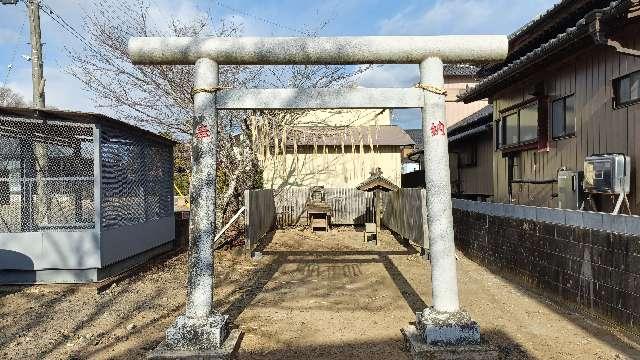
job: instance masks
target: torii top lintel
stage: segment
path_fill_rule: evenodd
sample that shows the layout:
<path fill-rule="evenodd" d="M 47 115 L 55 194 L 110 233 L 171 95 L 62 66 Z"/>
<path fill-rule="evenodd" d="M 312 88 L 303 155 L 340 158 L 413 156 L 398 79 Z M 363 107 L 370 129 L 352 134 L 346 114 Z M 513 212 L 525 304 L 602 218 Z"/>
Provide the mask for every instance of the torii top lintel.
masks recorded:
<path fill-rule="evenodd" d="M 454 35 L 450 36 L 369 36 L 347 37 L 206 37 L 199 38 L 183 37 L 134 37 L 128 41 L 128 52 L 134 64 L 144 64 L 185 65 L 194 64 L 199 58 L 208 58 L 222 65 L 295 65 L 299 64 L 318 65 L 391 64 L 418 64 L 430 57 L 437 57 L 446 63 L 478 63 L 504 60 L 508 51 L 508 38 L 502 35 Z"/>

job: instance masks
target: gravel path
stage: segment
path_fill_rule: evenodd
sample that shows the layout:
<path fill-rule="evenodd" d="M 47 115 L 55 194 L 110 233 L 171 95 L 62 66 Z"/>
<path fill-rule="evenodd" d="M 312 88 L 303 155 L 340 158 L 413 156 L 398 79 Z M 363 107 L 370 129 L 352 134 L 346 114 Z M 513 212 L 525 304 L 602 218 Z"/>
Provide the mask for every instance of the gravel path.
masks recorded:
<path fill-rule="evenodd" d="M 231 251 L 216 252 L 216 306 L 244 331 L 239 358 L 254 359 L 405 359 L 399 329 L 414 320 L 414 313 L 430 303 L 429 267 L 412 248 L 401 245 L 386 231 L 378 247 L 362 244 L 361 232 L 333 230 L 330 234 L 317 235 L 307 232 L 290 230 L 277 232 L 259 261 L 253 262 Z M 144 358 L 145 353 L 162 340 L 164 331 L 184 309 L 186 273 L 186 257 L 184 253 L 161 261 L 101 292 L 97 292 L 95 285 L 63 286 L 0 287 L 0 359 L 69 359 L 73 358 L 120 359 Z M 462 304 L 480 324 L 484 338 L 498 347 L 505 359 L 640 359 L 640 348 L 615 336 L 605 328 L 587 321 L 579 315 L 562 309 L 490 272 L 461 255 L 458 267 Z"/>

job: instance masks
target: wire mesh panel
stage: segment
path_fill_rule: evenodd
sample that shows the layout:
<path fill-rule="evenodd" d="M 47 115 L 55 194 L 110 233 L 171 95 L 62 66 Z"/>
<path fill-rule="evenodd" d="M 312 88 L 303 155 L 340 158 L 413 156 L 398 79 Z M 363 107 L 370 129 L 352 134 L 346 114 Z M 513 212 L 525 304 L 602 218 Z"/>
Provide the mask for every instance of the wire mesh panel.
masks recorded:
<path fill-rule="evenodd" d="M 93 129 L 92 125 L 50 120 L 46 121 L 34 119 L 6 117 L 0 117 L 0 233 L 6 233 L 44 231 L 69 231 L 94 228 L 94 160 Z"/>
<path fill-rule="evenodd" d="M 101 141 L 102 189 L 101 220 L 103 229 L 110 229 L 147 222 L 153 220 L 173 216 L 172 164 L 173 158 L 172 149 L 170 145 L 143 137 L 123 129 L 104 125 L 101 129 Z"/>

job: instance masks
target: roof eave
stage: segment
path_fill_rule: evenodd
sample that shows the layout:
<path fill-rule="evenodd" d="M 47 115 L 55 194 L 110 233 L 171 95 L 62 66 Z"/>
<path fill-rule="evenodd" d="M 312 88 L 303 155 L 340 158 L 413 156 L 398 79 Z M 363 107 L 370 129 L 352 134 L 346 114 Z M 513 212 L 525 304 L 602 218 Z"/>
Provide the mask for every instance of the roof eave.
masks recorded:
<path fill-rule="evenodd" d="M 448 134 L 454 134 L 463 132 L 468 129 L 480 126 L 486 123 L 491 121 L 493 116 L 493 106 L 489 104 L 488 105 L 474 113 L 461 120 L 447 129 Z"/>
<path fill-rule="evenodd" d="M 505 85 L 512 84 L 514 77 L 522 78 L 521 75 L 526 74 L 533 68 L 551 60 L 561 52 L 565 51 L 571 48 L 577 48 L 581 46 L 570 46 L 578 43 L 582 44 L 581 40 L 588 38 L 590 45 L 597 45 L 586 32 L 581 36 L 555 49 L 550 49 L 547 53 L 539 55 L 523 64 L 513 68 L 505 74 L 493 79 L 489 77 L 486 82 L 482 82 L 465 92 L 459 95 L 458 99 L 466 104 L 491 97 L 504 88 Z"/>
<path fill-rule="evenodd" d="M 48 118 L 57 118 L 63 121 L 72 122 L 89 123 L 94 124 L 103 123 L 110 124 L 129 129 L 137 133 L 154 139 L 155 140 L 167 143 L 173 146 L 179 144 L 179 142 L 148 130 L 108 116 L 100 113 L 45 108 L 27 107 L 14 107 L 0 106 L 0 116 L 19 117 L 28 116 L 35 119 Z"/>
<path fill-rule="evenodd" d="M 595 45 L 599 44 L 597 39 L 602 36 L 602 27 L 599 23 L 617 17 L 637 4 L 638 0 L 619 0 L 611 3 L 609 7 L 592 11 L 582 19 L 572 28 L 552 39 L 535 50 L 513 62 L 504 68 L 458 96 L 459 100 L 468 103 L 490 97 L 500 90 L 505 84 L 510 82 L 515 76 L 519 76 L 528 71 L 533 67 L 550 60 L 562 52 L 577 48 L 579 44 L 583 47 L 585 42 Z"/>

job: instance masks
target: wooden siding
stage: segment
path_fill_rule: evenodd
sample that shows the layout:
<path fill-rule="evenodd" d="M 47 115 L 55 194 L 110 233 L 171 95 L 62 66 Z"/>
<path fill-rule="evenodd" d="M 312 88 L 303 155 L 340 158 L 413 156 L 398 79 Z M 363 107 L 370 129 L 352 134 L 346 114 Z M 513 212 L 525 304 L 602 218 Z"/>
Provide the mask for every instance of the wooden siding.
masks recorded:
<path fill-rule="evenodd" d="M 549 149 L 544 151 L 534 150 L 523 151 L 515 155 L 516 166 L 514 173 L 515 178 L 538 180 L 555 179 L 559 168 L 564 166 L 572 170 L 583 170 L 583 162 L 586 156 L 599 153 L 625 153 L 632 157 L 632 190 L 630 198 L 634 214 L 640 213 L 640 182 L 636 180 L 637 169 L 640 164 L 640 137 L 640 103 L 618 109 L 613 108 L 612 99 L 613 95 L 612 80 L 640 69 L 640 58 L 619 54 L 614 49 L 603 46 L 593 46 L 570 58 L 566 59 L 555 66 L 526 79 L 494 96 L 494 119 L 500 118 L 500 110 L 515 105 L 532 97 L 533 89 L 537 83 L 544 82 L 545 92 L 551 100 L 575 93 L 576 119 L 576 136 L 559 140 L 551 140 L 551 126 L 549 122 Z M 557 198 L 552 198 L 552 193 L 557 192 L 557 185 L 539 185 L 513 184 L 513 202 L 518 204 L 557 207 Z M 493 151 L 493 186 L 496 201 L 508 202 L 508 161 L 501 151 Z M 640 30 L 640 26 L 635 25 L 616 37 L 626 45 L 636 49 L 640 48 L 640 38 L 634 35 Z M 601 210 L 608 210 L 609 200 L 600 202 L 602 206 L 607 205 Z"/>
<path fill-rule="evenodd" d="M 450 169 L 451 173 L 452 189 L 454 193 L 463 194 L 490 196 L 493 194 L 492 172 L 493 170 L 493 150 L 492 131 L 490 130 L 475 137 L 462 140 L 449 146 L 449 151 L 452 155 L 457 152 L 465 151 L 469 146 L 476 146 L 477 156 L 477 162 L 475 166 L 465 167 L 460 167 L 458 159 L 454 156 L 450 156 Z"/>

